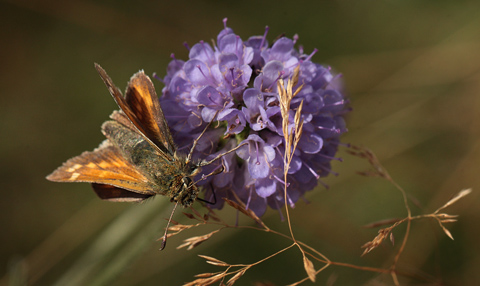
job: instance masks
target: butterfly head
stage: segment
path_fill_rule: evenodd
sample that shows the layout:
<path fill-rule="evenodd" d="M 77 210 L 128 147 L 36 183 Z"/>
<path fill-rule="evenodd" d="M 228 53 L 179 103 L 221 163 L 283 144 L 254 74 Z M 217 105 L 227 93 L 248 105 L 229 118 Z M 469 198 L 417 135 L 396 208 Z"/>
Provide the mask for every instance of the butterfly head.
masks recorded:
<path fill-rule="evenodd" d="M 186 176 L 184 176 L 181 180 L 179 185 L 179 189 L 171 199 L 171 201 L 180 203 L 182 206 L 187 207 L 191 206 L 195 201 L 197 198 L 199 190 L 190 177 Z"/>

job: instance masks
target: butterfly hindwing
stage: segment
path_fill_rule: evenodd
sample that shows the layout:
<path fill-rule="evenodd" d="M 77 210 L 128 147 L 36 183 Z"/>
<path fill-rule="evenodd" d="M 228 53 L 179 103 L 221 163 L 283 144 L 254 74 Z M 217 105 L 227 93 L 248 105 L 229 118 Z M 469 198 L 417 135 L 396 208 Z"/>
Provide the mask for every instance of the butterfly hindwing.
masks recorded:
<path fill-rule="evenodd" d="M 153 196 L 148 194 L 138 193 L 119 188 L 111 185 L 92 183 L 93 188 L 98 197 L 104 200 L 116 202 L 137 202 L 142 201 Z"/>

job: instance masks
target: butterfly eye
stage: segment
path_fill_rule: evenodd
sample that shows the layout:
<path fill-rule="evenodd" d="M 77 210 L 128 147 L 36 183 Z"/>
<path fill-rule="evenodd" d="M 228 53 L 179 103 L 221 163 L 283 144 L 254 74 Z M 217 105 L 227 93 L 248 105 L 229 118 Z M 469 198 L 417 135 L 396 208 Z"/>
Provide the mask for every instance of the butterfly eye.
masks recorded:
<path fill-rule="evenodd" d="M 190 176 L 194 176 L 198 174 L 200 172 L 201 168 L 202 167 L 197 166 L 199 165 L 192 164 L 190 168 Z"/>
<path fill-rule="evenodd" d="M 182 185 L 183 189 L 187 189 L 191 187 L 193 184 L 192 179 L 191 181 L 190 177 L 183 177 L 182 181 L 183 187 Z"/>

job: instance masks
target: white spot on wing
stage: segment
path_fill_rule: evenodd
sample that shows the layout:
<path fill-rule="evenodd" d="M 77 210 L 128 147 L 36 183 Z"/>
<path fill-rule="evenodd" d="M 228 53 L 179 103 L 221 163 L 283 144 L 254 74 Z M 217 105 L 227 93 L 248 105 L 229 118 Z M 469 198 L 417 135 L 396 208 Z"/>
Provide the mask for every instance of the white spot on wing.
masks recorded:
<path fill-rule="evenodd" d="M 73 173 L 71 177 L 71 178 L 68 179 L 71 181 L 73 181 L 77 179 L 80 175 L 80 173 Z"/>

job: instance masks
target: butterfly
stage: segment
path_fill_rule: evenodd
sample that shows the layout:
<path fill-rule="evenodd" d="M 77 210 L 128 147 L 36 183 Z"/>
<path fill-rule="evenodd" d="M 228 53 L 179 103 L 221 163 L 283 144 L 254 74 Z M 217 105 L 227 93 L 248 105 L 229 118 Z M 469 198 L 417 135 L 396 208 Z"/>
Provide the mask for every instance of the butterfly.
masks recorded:
<path fill-rule="evenodd" d="M 225 155 L 238 149 L 241 145 L 208 161 L 203 161 L 196 163 L 191 160 L 193 151 L 199 139 L 212 122 L 209 123 L 202 133 L 194 142 L 188 155 L 178 153 L 158 99 L 153 83 L 143 70 L 133 75 L 128 84 L 124 97 L 101 66 L 95 63 L 96 69 L 119 107 L 121 111 L 114 111 L 110 117 L 112 119 L 103 123 L 101 130 L 107 139 L 103 142 L 93 151 L 84 153 L 67 161 L 46 178 L 55 182 L 87 182 L 91 184 L 95 193 L 103 200 L 119 202 L 138 202 L 157 195 L 162 195 L 170 198 L 175 204 L 175 208 L 179 204 L 185 207 L 191 206 L 198 196 L 199 190 L 193 179 L 195 175 L 199 174 L 201 167 L 209 164 Z M 218 174 L 223 170 L 218 170 L 206 176 Z M 166 234 L 162 246 L 164 247 Z"/>

